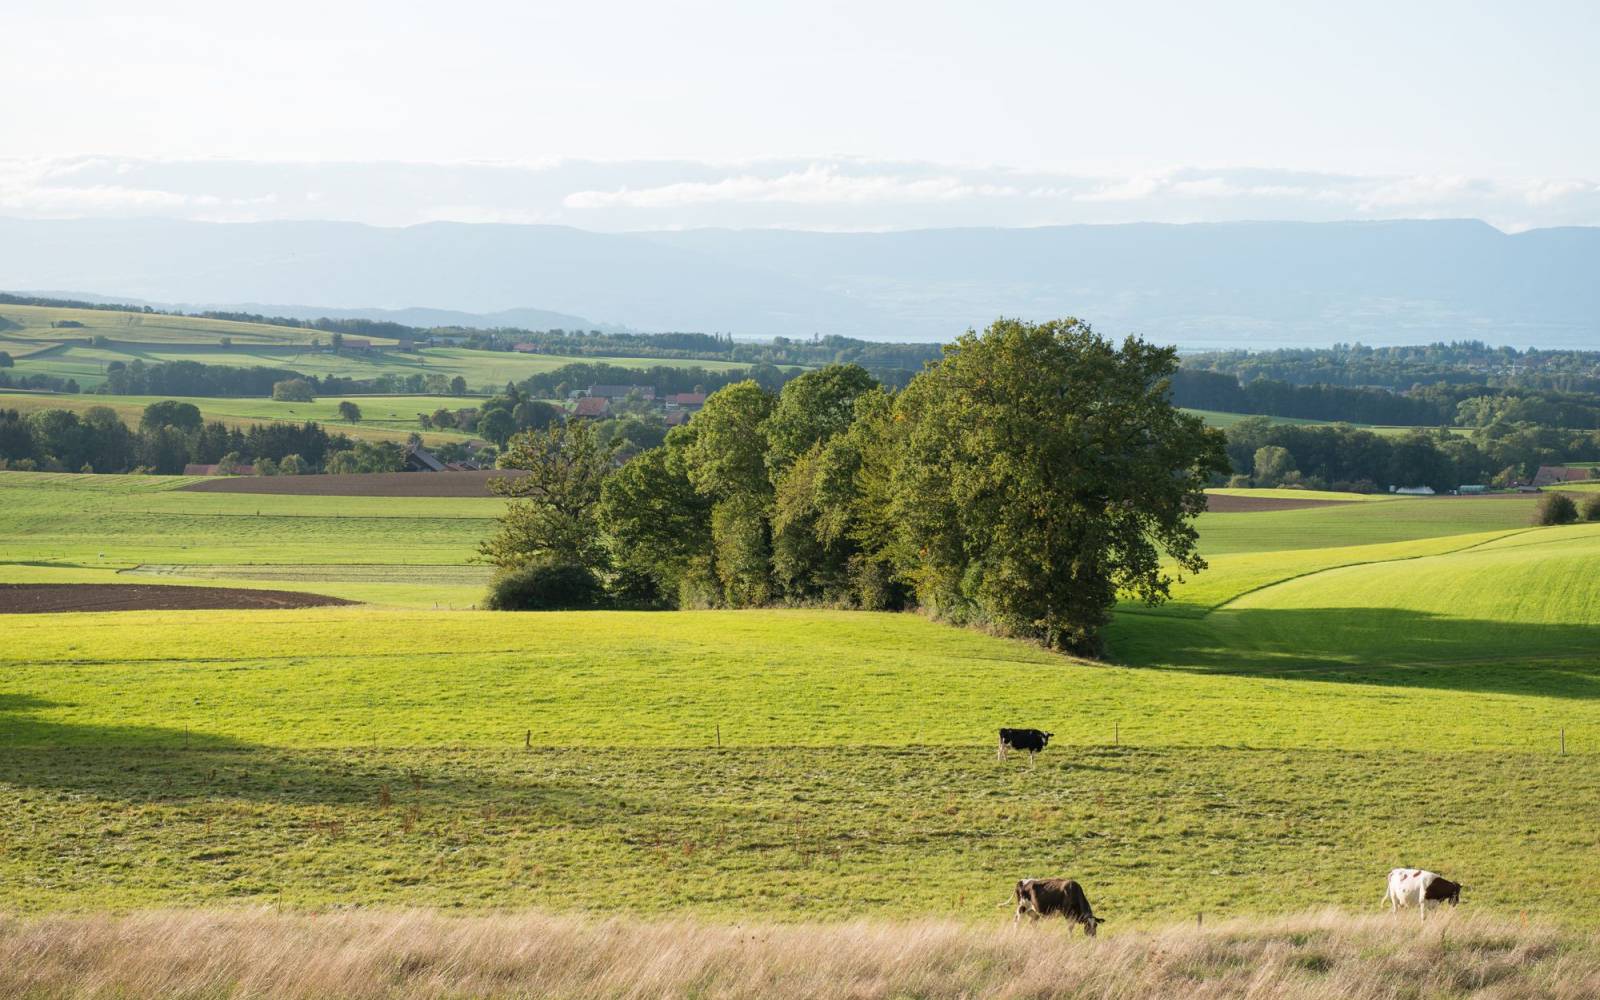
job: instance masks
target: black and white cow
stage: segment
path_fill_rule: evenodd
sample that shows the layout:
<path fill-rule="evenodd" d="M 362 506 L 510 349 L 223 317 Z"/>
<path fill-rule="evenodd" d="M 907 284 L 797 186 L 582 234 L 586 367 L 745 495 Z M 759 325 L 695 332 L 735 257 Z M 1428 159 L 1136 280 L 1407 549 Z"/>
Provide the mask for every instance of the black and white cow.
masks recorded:
<path fill-rule="evenodd" d="M 1080 884 L 1070 879 L 1027 879 L 1018 880 L 1014 890 L 1015 913 L 1014 923 L 1019 922 L 1025 914 L 1032 920 L 1060 914 L 1068 923 L 1082 925 L 1087 936 L 1095 937 L 1098 926 L 1105 921 L 1096 916 Z"/>
<path fill-rule="evenodd" d="M 1008 750 L 1027 752 L 1031 763 L 1034 755 L 1045 748 L 1053 734 L 1032 728 L 1000 728 L 999 733 L 998 759 L 1005 760 Z"/>
<path fill-rule="evenodd" d="M 1453 906 L 1460 902 L 1461 885 L 1430 871 L 1408 868 L 1396 868 L 1389 873 L 1385 901 L 1391 905 L 1391 912 L 1397 912 L 1400 907 L 1417 904 L 1422 918 L 1425 922 L 1428 905 L 1447 901 Z"/>

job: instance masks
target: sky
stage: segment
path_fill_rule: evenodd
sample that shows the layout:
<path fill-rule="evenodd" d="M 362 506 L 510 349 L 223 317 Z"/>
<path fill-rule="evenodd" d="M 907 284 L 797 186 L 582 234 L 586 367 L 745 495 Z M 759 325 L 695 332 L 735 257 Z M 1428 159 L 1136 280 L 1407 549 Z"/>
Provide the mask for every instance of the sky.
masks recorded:
<path fill-rule="evenodd" d="M 1506 229 L 1600 223 L 1599 5 L 1583 0 L 1305 4 L 1243 2 L 727 2 L 278 2 L 271 4 L 7 0 L 0 10 L 0 94 L 0 214 L 31 217 L 153 215 L 222 220 L 329 217 L 397 226 L 436 219 L 562 223 L 600 229 L 767 226 L 831 229 L 1268 218 L 1480 217 Z"/>

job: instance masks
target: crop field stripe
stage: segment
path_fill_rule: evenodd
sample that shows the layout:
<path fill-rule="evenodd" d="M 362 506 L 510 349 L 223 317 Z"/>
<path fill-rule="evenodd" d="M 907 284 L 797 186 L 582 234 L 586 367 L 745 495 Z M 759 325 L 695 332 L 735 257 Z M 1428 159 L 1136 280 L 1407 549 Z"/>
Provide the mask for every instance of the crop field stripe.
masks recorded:
<path fill-rule="evenodd" d="M 1372 566 L 1423 559 L 1437 558 L 1470 551 L 1512 536 L 1536 530 L 1532 527 L 1483 538 L 1460 547 L 1439 552 L 1430 552 L 1376 559 L 1356 561 L 1313 569 L 1254 587 L 1234 595 L 1226 600 L 1210 607 L 1206 614 L 1227 608 L 1241 600 L 1282 585 L 1332 571 L 1364 566 Z"/>

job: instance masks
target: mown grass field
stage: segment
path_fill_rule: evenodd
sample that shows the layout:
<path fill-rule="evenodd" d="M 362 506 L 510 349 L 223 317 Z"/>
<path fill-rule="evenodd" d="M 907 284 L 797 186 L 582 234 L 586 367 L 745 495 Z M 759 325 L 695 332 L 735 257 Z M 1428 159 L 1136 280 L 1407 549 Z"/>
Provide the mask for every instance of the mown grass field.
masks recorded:
<path fill-rule="evenodd" d="M 375 601 L 375 606 L 262 612 L 153 612 L 0 617 L 0 812 L 18 820 L 0 826 L 0 907 L 22 912 L 233 903 L 425 905 L 798 919 L 930 915 L 985 922 L 1020 875 L 1073 874 L 1119 929 L 1183 916 L 1294 912 L 1319 904 L 1375 909 L 1385 871 L 1399 864 L 1435 867 L 1466 883 L 1469 905 L 1577 924 L 1600 917 L 1600 663 L 1600 525 L 1529 529 L 1532 500 L 1391 499 L 1299 510 L 1201 516 L 1202 541 L 1214 568 L 1179 586 L 1170 606 L 1120 608 L 1109 637 L 1116 665 L 1080 662 L 920 617 L 812 610 L 501 615 L 461 610 L 479 590 L 460 574 L 500 501 L 175 494 L 172 480 L 0 473 L 0 582 L 24 579 L 168 579 L 300 589 Z M 993 758 L 997 725 L 1041 725 L 1057 737 L 1035 764 Z M 622 872 L 645 892 L 596 894 L 593 881 Z"/>

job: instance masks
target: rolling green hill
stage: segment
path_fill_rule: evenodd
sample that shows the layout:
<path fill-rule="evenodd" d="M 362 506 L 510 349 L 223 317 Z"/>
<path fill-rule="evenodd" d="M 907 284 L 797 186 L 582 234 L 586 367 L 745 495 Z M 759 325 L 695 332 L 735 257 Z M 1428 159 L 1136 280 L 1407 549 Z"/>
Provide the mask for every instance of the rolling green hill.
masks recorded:
<path fill-rule="evenodd" d="M 312 329 L 164 314 L 111 310 L 0 304 L 0 349 L 6 349 L 3 340 L 46 345 L 103 337 L 116 343 L 144 344 L 219 344 L 225 336 L 238 346 L 309 345 L 316 339 L 326 343 L 330 334 Z M 393 339 L 370 338 L 374 343 L 393 344 Z"/>
<path fill-rule="evenodd" d="M 131 612 L 9 616 L 0 622 L 0 811 L 27 819 L 0 832 L 0 906 L 26 911 L 255 901 L 690 912 L 774 918 L 937 913 L 986 922 L 1014 877 L 1048 873 L 1078 876 L 1121 924 L 1187 915 L 1298 910 L 1314 901 L 1370 909 L 1390 866 L 1426 863 L 1449 871 L 1483 908 L 1581 922 L 1598 917 L 1592 817 L 1600 808 L 1600 671 L 1594 658 L 1600 603 L 1600 525 L 1528 528 L 1529 500 L 1383 499 L 1330 507 L 1201 516 L 1212 569 L 1180 585 L 1170 606 L 1119 608 L 1110 636 L 1116 664 L 1087 663 L 915 616 L 833 611 L 503 614 L 460 610 L 482 593 L 470 557 L 499 500 L 262 496 L 174 492 L 181 479 L 0 473 L 0 582 L 193 582 L 309 590 L 370 601 L 368 606 L 256 612 Z M 996 725 L 1040 725 L 1057 735 L 1036 764 L 994 757 Z M 625 871 L 653 891 L 624 898 L 585 893 L 596 871 Z"/>
<path fill-rule="evenodd" d="M 39 374 L 74 379 L 87 390 L 104 382 L 106 365 L 113 361 L 130 362 L 137 359 L 147 362 L 192 361 L 215 365 L 282 368 L 309 375 L 372 379 L 385 374 L 463 376 L 473 391 L 496 387 L 583 360 L 642 370 L 653 366 L 692 367 L 720 370 L 749 367 L 728 362 L 643 358 L 581 357 L 484 351 L 449 347 L 424 348 L 411 352 L 389 351 L 333 353 L 323 348 L 167 348 L 156 344 L 127 347 L 70 346 L 17 358 L 14 372 L 19 375 Z"/>
<path fill-rule="evenodd" d="M 1202 417 L 1208 425 L 1225 430 L 1244 420 L 1262 415 L 1187 408 L 1185 411 Z M 1356 424 L 1352 425 L 1386 437 L 1399 437 L 1421 428 L 1411 426 L 1393 425 Z M 1324 426 L 1336 423 L 1332 421 L 1290 417 L 1267 416 L 1264 418 L 1275 424 L 1291 424 L 1313 426 Z"/>
<path fill-rule="evenodd" d="M 324 424 L 328 430 L 360 439 L 404 441 L 411 432 L 421 432 L 426 441 L 463 441 L 475 437 L 462 431 L 432 429 L 423 433 L 416 415 L 444 408 L 453 410 L 478 405 L 474 397 L 353 395 L 320 397 L 313 402 L 285 402 L 256 397 L 135 396 L 49 393 L 0 389 L 0 408 L 28 412 L 51 409 L 64 409 L 80 412 L 103 405 L 116 411 L 127 425 L 136 427 L 145 408 L 152 403 L 169 399 L 196 405 L 206 421 L 219 421 L 231 427 L 244 427 L 254 423 L 315 421 Z M 362 411 L 362 421 L 353 425 L 341 419 L 338 410 L 339 402 L 346 400 L 356 403 Z"/>

